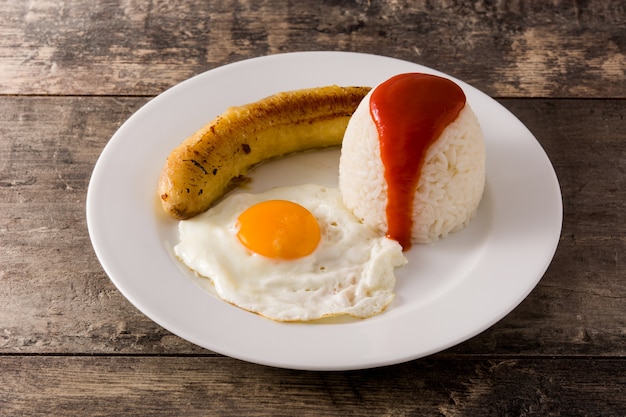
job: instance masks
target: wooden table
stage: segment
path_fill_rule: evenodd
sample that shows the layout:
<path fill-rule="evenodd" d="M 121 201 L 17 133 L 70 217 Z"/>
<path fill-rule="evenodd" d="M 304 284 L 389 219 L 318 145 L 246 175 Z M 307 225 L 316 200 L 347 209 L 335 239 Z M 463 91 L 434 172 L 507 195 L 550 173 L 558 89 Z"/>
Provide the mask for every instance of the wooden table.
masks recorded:
<path fill-rule="evenodd" d="M 620 0 L 532 2 L 516 1 L 489 2 L 329 1 L 322 2 L 240 1 L 155 1 L 69 0 L 62 2 L 0 0 L 0 416 L 78 415 L 160 415 L 488 416 L 626 416 L 626 8 Z M 563 231 L 555 258 L 538 286 L 512 313 L 483 333 L 441 353 L 407 363 L 362 371 L 312 372 L 277 369 L 243 362 L 196 347 L 153 323 L 120 294 L 103 271 L 93 251 L 86 227 L 85 198 L 93 165 L 112 134 L 134 112 L 158 93 L 196 74 L 235 61 L 269 54 L 309 50 L 356 51 L 390 56 L 433 67 L 468 82 L 498 100 L 530 128 L 548 154 L 560 180 L 564 206 Z"/>

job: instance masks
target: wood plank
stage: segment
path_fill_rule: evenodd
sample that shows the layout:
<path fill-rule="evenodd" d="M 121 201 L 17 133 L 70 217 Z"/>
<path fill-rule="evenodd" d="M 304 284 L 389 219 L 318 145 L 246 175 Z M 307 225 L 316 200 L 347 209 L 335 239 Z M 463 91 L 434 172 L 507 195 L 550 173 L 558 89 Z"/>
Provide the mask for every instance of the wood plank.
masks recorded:
<path fill-rule="evenodd" d="M 154 354 L 173 353 L 207 353 L 155 325 L 124 299 L 107 278 L 93 253 L 87 232 L 85 216 L 85 198 L 90 174 L 100 152 L 117 127 L 148 99 L 143 98 L 101 97 L 0 97 L 0 286 L 0 354 L 82 353 L 93 354 L 121 352 Z M 525 100 L 501 100 L 530 127 L 550 156 L 561 181 L 565 208 L 563 235 L 553 263 L 540 284 L 516 310 L 491 329 L 452 350 L 453 354 L 544 355 L 575 355 L 624 356 L 626 347 L 626 283 L 623 265 L 626 230 L 626 190 L 624 186 L 626 122 L 622 116 L 623 100 Z"/>
<path fill-rule="evenodd" d="M 431 359 L 411 362 L 404 365 L 352 372 L 300 372 L 252 365 L 225 358 L 187 357 L 82 357 L 2 356 L 0 360 L 0 411 L 3 415 L 36 417 L 53 415 L 100 416 L 134 415 L 151 416 L 181 415 L 264 416 L 320 415 L 331 416 L 451 416 L 460 415 L 483 416 L 561 415 L 576 416 L 616 416 L 625 414 L 626 362 L 622 360 L 571 359 L 477 360 Z"/>
<path fill-rule="evenodd" d="M 147 99 L 87 98 L 82 97 L 61 99 L 28 97 L 0 99 L 0 270 L 1 303 L 0 310 L 0 351 L 27 352 L 39 351 L 66 352 L 81 352 L 125 350 L 142 351 L 146 344 L 153 347 L 159 344 L 166 351 L 173 350 L 201 351 L 155 325 L 127 302 L 114 287 L 102 270 L 93 252 L 86 227 L 85 200 L 91 171 L 101 151 L 117 127 L 144 103 Z"/>
<path fill-rule="evenodd" d="M 80 1 L 53 2 L 41 0 L 21 2 L 0 1 L 0 94 L 154 95 L 191 76 L 221 65 L 247 58 L 300 50 L 339 50 L 387 55 L 437 68 L 466 81 L 494 96 L 507 97 L 626 97 L 626 39 L 623 28 L 626 15 L 622 2 L 618 0 L 531 2 L 510 1 L 478 2 L 451 0 L 441 3 L 422 1 L 287 2 L 268 0 L 257 2 L 234 0 L 211 1 L 185 0 L 172 4 L 164 1 L 144 2 Z"/>

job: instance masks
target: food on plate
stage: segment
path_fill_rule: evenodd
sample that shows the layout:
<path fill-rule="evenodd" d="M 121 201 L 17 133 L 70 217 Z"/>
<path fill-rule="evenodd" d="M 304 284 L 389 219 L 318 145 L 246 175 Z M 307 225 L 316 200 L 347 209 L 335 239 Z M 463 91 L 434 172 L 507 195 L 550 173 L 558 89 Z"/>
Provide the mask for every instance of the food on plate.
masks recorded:
<path fill-rule="evenodd" d="M 432 75 L 413 73 L 397 75 L 375 87 L 326 87 L 281 93 L 248 105 L 232 108 L 182 143 L 169 157 L 158 187 L 164 209 L 179 220 L 179 242 L 174 249 L 176 256 L 198 275 L 211 281 L 218 297 L 245 310 L 279 321 L 307 321 L 342 315 L 364 318 L 383 312 L 394 299 L 395 269 L 408 262 L 403 253 L 414 243 L 429 243 L 465 226 L 473 216 L 482 197 L 485 180 L 485 151 L 481 128 L 459 85 L 447 79 Z M 279 187 L 255 195 L 240 190 L 222 198 L 234 181 L 253 166 L 268 159 L 297 151 L 341 144 L 338 188 L 309 184 Z"/>
<path fill-rule="evenodd" d="M 410 73 L 395 76 L 375 87 L 362 101 L 348 124 L 342 144 L 339 171 L 339 187 L 346 207 L 366 224 L 400 242 L 405 250 L 415 243 L 430 243 L 465 226 L 477 210 L 485 186 L 485 150 L 481 128 L 461 88 L 451 80 L 434 75 Z"/>
<path fill-rule="evenodd" d="M 339 145 L 350 117 L 370 87 L 350 87 L 328 86 L 279 93 L 254 103 L 230 108 L 181 143 L 168 157 L 159 179 L 158 192 L 163 209 L 176 219 L 186 219 L 205 211 L 229 190 L 252 167 L 266 160 L 293 152 Z"/>
<path fill-rule="evenodd" d="M 360 318 L 369 317 L 384 311 L 393 299 L 395 282 L 394 269 L 406 263 L 400 244 L 383 236 L 357 220 L 344 206 L 338 189 L 309 184 L 279 188 L 256 194 L 237 192 L 231 194 L 204 213 L 179 222 L 180 243 L 174 247 L 175 254 L 190 268 L 198 274 L 211 280 L 218 297 L 241 308 L 278 321 L 307 321 L 331 316 L 348 315 Z"/>

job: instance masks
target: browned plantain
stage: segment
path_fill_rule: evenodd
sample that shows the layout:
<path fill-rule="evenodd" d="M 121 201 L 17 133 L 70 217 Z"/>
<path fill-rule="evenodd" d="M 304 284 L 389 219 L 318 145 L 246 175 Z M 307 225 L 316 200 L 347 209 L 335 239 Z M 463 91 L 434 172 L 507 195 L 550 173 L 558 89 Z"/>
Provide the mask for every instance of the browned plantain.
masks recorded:
<path fill-rule="evenodd" d="M 370 87 L 350 87 L 329 86 L 279 93 L 250 104 L 230 108 L 181 143 L 168 157 L 159 179 L 158 194 L 164 210 L 176 219 L 187 219 L 207 210 L 212 204 L 229 190 L 252 167 L 266 160 L 299 151 L 340 145 L 349 119 L 362 99 L 369 91 Z"/>

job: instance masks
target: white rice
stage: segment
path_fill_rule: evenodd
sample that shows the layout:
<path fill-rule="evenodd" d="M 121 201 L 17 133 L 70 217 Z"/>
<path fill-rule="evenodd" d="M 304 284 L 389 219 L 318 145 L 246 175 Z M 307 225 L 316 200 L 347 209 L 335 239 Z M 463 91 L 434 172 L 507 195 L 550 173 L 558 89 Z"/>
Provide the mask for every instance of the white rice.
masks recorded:
<path fill-rule="evenodd" d="M 466 226 L 475 213 L 483 193 L 485 182 L 485 149 L 480 124 L 467 102 L 459 115 L 442 133 L 438 140 L 428 149 L 414 198 L 412 220 L 411 242 L 421 244 L 431 243 Z M 386 233 L 388 229 L 386 216 L 387 186 L 384 176 L 384 169 L 381 159 L 378 133 L 369 111 L 370 92 L 362 101 L 350 120 L 343 139 L 339 169 L 339 186 L 345 206 L 365 223 L 382 233 Z"/>

